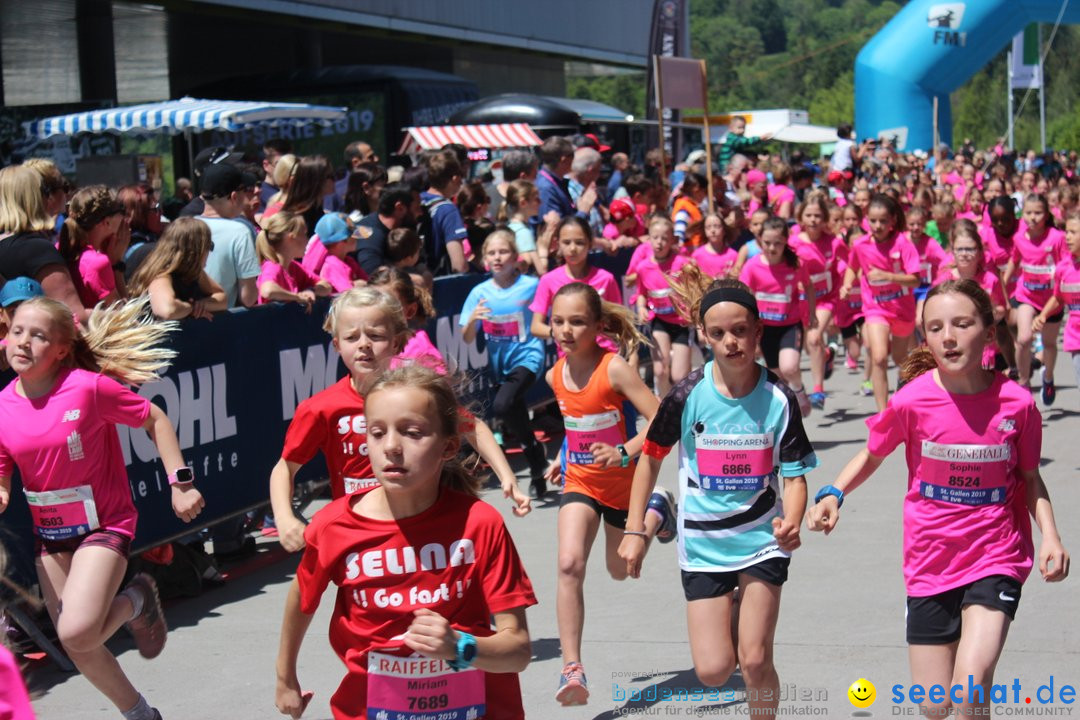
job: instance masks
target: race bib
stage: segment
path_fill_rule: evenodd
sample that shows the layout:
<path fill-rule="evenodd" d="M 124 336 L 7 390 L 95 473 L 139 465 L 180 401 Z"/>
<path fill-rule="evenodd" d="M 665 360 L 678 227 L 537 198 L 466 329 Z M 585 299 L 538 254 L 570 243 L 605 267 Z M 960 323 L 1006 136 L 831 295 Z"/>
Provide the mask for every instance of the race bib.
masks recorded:
<path fill-rule="evenodd" d="M 475 668 L 455 672 L 445 661 L 417 656 L 405 657 L 368 651 L 367 690 L 368 720 L 476 720 L 486 713 L 484 672 Z"/>
<path fill-rule="evenodd" d="M 1033 291 L 1045 291 L 1051 289 L 1053 285 L 1054 265 L 1036 265 L 1023 263 L 1021 266 L 1023 277 L 1023 286 L 1027 289 Z"/>
<path fill-rule="evenodd" d="M 847 299 L 848 307 L 853 311 L 857 311 L 861 310 L 863 305 L 861 287 L 856 285 L 851 288 Z"/>
<path fill-rule="evenodd" d="M 525 327 L 524 314 L 519 312 L 503 315 L 491 315 L 482 321 L 482 328 L 490 342 L 507 342 L 512 341 L 521 342 L 525 341 Z"/>
<path fill-rule="evenodd" d="M 791 295 L 790 290 L 785 293 L 770 293 L 758 292 L 754 294 L 758 305 L 759 315 L 763 320 L 768 320 L 776 322 L 783 322 L 788 319 L 791 301 Z"/>
<path fill-rule="evenodd" d="M 1009 445 L 939 444 L 925 439 L 922 443 L 921 481 L 920 494 L 926 498 L 957 504 L 975 506 L 1004 503 L 1006 498 L 1006 484 L 1011 454 Z"/>
<path fill-rule="evenodd" d="M 713 435 L 700 435 L 695 438 L 695 449 L 700 487 L 704 490 L 725 492 L 738 491 L 760 491 L 766 488 L 773 474 L 773 436 L 769 434 L 717 434 Z"/>
<path fill-rule="evenodd" d="M 671 297 L 671 288 L 657 290 L 648 290 L 647 295 L 650 307 L 656 315 L 669 315 L 674 314 L 676 310 Z"/>
<path fill-rule="evenodd" d="M 1070 312 L 1080 310 L 1080 283 L 1062 283 L 1060 287 L 1060 291 L 1065 305 Z"/>
<path fill-rule="evenodd" d="M 344 477 L 344 490 L 346 495 L 354 494 L 358 492 L 367 490 L 379 486 L 378 480 L 374 478 L 358 478 Z"/>
<path fill-rule="evenodd" d="M 38 492 L 24 491 L 29 507 L 37 534 L 42 538 L 48 540 L 64 540 L 84 535 L 100 527 L 91 485 L 83 485 L 78 487 L 59 490 Z"/>
<path fill-rule="evenodd" d="M 572 464 L 594 464 L 594 459 L 590 449 L 591 445 L 598 442 L 613 446 L 624 443 L 622 430 L 620 426 L 621 414 L 616 409 L 605 413 L 576 417 L 564 416 L 564 422 L 568 452 L 567 461 Z"/>
<path fill-rule="evenodd" d="M 933 283 L 933 272 L 932 264 L 928 262 L 922 262 L 920 265 L 923 274 L 922 281 L 923 283 L 928 285 Z"/>
<path fill-rule="evenodd" d="M 831 274 L 827 271 L 821 273 L 811 274 L 810 278 L 815 290 L 815 295 L 818 299 L 828 294 L 832 288 L 832 279 Z"/>
<path fill-rule="evenodd" d="M 903 288 L 891 281 L 887 280 L 879 280 L 877 281 L 867 281 L 871 288 L 871 296 L 876 303 L 882 303 L 900 298 L 904 295 Z"/>

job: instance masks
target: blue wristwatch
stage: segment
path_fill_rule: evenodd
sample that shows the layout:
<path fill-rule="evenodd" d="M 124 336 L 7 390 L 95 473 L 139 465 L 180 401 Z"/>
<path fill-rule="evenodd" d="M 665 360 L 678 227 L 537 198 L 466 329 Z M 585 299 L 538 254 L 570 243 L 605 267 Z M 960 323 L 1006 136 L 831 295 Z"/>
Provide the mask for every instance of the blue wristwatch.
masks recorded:
<path fill-rule="evenodd" d="M 844 492 L 832 485 L 825 485 L 816 494 L 814 499 L 816 504 L 824 498 L 831 495 L 837 497 L 838 507 L 842 507 L 844 500 Z"/>
<path fill-rule="evenodd" d="M 471 667 L 475 659 L 477 651 L 477 644 L 474 636 L 466 632 L 458 631 L 458 638 L 456 648 L 456 658 L 448 663 L 451 668 L 456 671 L 467 669 Z"/>

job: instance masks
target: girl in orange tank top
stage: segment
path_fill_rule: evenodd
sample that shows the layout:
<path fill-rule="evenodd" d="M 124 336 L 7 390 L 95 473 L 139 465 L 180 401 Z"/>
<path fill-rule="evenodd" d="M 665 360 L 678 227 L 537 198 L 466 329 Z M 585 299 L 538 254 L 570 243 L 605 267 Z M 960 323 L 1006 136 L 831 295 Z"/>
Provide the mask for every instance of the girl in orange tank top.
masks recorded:
<path fill-rule="evenodd" d="M 567 441 L 562 452 L 566 470 L 559 459 L 548 469 L 548 480 L 556 484 L 561 474 L 564 483 L 558 518 L 558 553 L 557 614 L 564 666 L 556 699 L 564 705 L 582 705 L 589 697 L 579 651 L 584 621 L 583 586 L 587 557 L 603 520 L 607 568 L 613 579 L 626 578 L 626 564 L 616 555 L 623 536 L 634 469 L 633 460 L 641 451 L 645 431 L 628 438 L 621 407 L 629 400 L 648 423 L 656 412 L 658 400 L 624 358 L 597 345 L 597 335 L 605 335 L 616 341 L 625 354 L 631 354 L 644 338 L 637 331 L 632 313 L 623 306 L 602 301 L 595 289 L 579 281 L 562 287 L 553 298 L 551 317 L 552 336 L 565 354 L 546 375 L 564 417 Z M 670 493 L 660 492 L 646 522 L 646 539 L 659 534 L 661 541 L 672 540 L 675 514 Z"/>

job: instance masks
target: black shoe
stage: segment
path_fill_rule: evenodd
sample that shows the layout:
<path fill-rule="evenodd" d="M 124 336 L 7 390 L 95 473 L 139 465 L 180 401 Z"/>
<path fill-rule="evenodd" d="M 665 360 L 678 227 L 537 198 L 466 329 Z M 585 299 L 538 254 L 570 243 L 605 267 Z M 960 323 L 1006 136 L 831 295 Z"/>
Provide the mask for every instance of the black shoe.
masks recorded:
<path fill-rule="evenodd" d="M 532 478 L 530 485 L 530 494 L 533 499 L 542 499 L 547 493 L 547 484 L 545 479 L 541 475 Z"/>
<path fill-rule="evenodd" d="M 242 542 L 237 548 L 226 551 L 213 553 L 215 560 L 222 563 L 239 561 L 255 555 L 257 551 L 256 542 L 253 537 L 245 537 Z"/>

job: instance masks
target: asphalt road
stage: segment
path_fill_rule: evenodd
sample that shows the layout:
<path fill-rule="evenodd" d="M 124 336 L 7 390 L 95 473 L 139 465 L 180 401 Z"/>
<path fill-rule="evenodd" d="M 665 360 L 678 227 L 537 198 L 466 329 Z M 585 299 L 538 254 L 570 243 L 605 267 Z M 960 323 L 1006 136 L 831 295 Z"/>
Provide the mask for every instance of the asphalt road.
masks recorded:
<path fill-rule="evenodd" d="M 877 701 L 861 716 L 914 716 L 915 708 L 891 703 L 893 685 L 910 685 L 904 629 L 905 600 L 901 572 L 901 504 L 906 480 L 903 453 L 898 450 L 845 505 L 840 527 L 828 538 L 805 531 L 784 588 L 774 656 L 782 686 L 781 716 L 849 717 L 858 712 L 847 699 L 847 687 L 861 677 L 877 685 Z M 605 573 L 601 543 L 593 551 L 587 583 L 583 659 L 592 696 L 585 707 L 562 708 L 553 701 L 561 665 L 555 613 L 556 503 L 550 500 L 524 519 L 514 518 L 498 491 L 486 495 L 505 516 L 541 603 L 527 612 L 535 659 L 520 677 L 529 718 L 712 717 L 747 715 L 737 672 L 727 684 L 733 690 L 698 700 L 631 700 L 637 692 L 648 698 L 700 687 L 689 654 L 684 600 L 673 545 L 653 545 L 640 580 L 614 581 Z M 274 540 L 261 539 L 258 560 L 241 569 L 225 586 L 166 609 L 171 632 L 165 652 L 155 661 L 142 660 L 122 631 L 111 643 L 132 680 L 167 720 L 274 718 L 274 665 L 282 607 L 298 559 L 281 555 Z M 1021 605 L 997 669 L 996 682 L 1009 685 L 1009 703 L 993 707 L 995 716 L 1070 715 L 1076 706 L 1060 702 L 1063 685 L 1080 686 L 1080 595 L 1077 576 L 1053 585 L 1042 582 L 1037 568 L 1024 587 Z M 1067 549 L 1080 558 L 1077 512 L 1080 508 L 1080 401 L 1066 353 L 1059 362 L 1057 405 L 1044 411 L 1043 470 Z M 830 481 L 866 439 L 864 420 L 875 411 L 872 399 L 857 393 L 859 377 L 849 375 L 839 362 L 825 412 L 815 411 L 806 423 L 823 465 L 807 479 L 812 492 Z M 120 717 L 81 676 L 63 674 L 41 661 L 31 671 L 39 718 L 77 720 Z M 325 638 L 333 599 L 327 595 L 311 627 L 300 657 L 300 679 L 316 696 L 304 717 L 330 718 L 328 702 L 344 671 Z M 1055 703 L 1043 706 L 1037 693 L 1053 676 Z M 674 488 L 673 457 L 666 463 L 660 481 Z M 1020 681 L 1019 702 L 1013 702 L 1013 681 Z M 523 459 L 513 460 L 524 478 Z"/>

